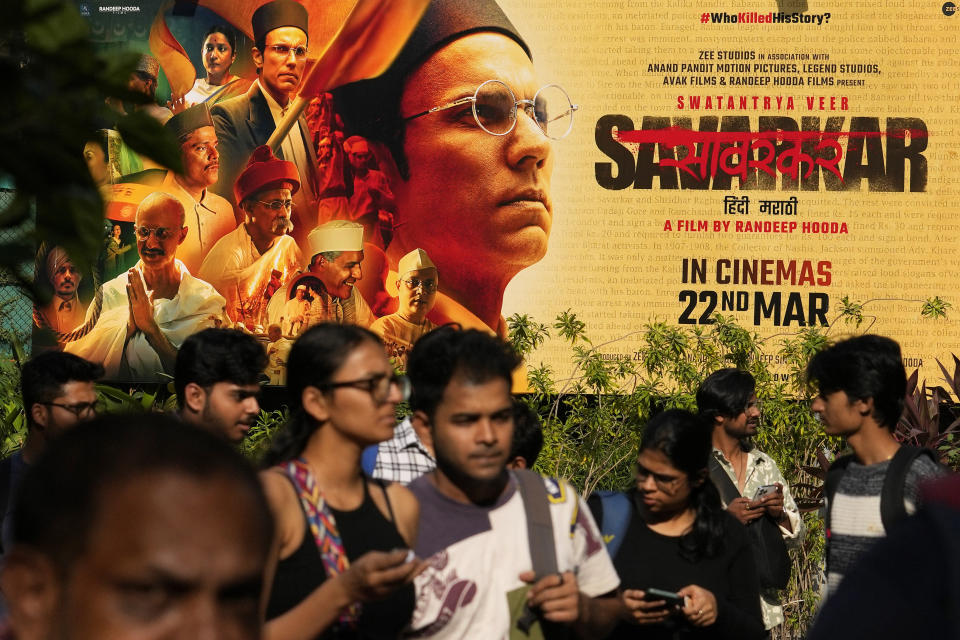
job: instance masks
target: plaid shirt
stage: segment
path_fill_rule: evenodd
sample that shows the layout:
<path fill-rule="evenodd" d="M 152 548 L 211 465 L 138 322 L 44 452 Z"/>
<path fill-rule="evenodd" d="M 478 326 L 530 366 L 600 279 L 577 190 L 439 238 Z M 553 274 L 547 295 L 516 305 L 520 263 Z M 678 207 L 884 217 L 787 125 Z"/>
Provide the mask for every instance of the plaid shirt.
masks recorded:
<path fill-rule="evenodd" d="M 421 476 L 434 470 L 436 466 L 436 462 L 420 441 L 413 428 L 409 416 L 395 427 L 394 437 L 379 444 L 376 464 L 372 474 L 374 478 L 400 483 L 406 485 Z"/>

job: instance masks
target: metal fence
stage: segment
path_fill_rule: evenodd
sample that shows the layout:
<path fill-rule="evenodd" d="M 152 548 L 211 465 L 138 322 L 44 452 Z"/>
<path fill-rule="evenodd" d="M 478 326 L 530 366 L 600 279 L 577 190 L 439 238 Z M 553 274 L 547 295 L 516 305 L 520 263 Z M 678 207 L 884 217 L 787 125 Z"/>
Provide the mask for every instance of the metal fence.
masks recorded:
<path fill-rule="evenodd" d="M 20 344 L 28 356 L 30 351 L 33 322 L 32 311 L 32 302 L 29 291 L 23 286 L 23 282 L 32 279 L 33 267 L 32 261 L 20 265 L 8 266 L 0 266 L 0 357 L 6 359 L 12 357 L 14 339 Z M 21 241 L 33 233 L 35 222 L 32 217 L 23 223 L 14 227 L 0 228 L 0 251 L 4 245 Z M 12 188 L 0 187 L 0 211 L 4 210 L 13 199 L 15 194 Z"/>

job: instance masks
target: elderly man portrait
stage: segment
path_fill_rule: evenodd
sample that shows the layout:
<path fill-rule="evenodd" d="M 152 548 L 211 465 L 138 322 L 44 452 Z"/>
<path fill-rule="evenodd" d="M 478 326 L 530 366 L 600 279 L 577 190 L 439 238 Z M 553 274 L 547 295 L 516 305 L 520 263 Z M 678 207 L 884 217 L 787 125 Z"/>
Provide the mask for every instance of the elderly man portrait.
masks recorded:
<path fill-rule="evenodd" d="M 45 265 L 46 274 L 53 291 L 53 298 L 38 311 L 48 327 L 57 333 L 68 333 L 83 324 L 86 309 L 84 304 L 78 299 L 78 289 L 82 275 L 62 247 L 53 247 L 47 254 Z"/>
<path fill-rule="evenodd" d="M 399 273 L 396 283 L 399 293 L 399 309 L 394 313 L 377 319 L 370 328 L 382 338 L 387 353 L 405 366 L 408 354 L 417 340 L 437 326 L 425 317 L 433 307 L 439 282 L 437 268 L 423 249 L 414 249 L 400 260 L 398 269 Z"/>
<path fill-rule="evenodd" d="M 156 192 L 144 199 L 137 209 L 135 225 L 139 261 L 135 267 L 103 284 L 102 311 L 93 329 L 85 336 L 66 345 L 65 350 L 103 365 L 108 379 L 129 379 L 141 381 L 164 381 L 164 374 L 172 375 L 178 346 L 190 335 L 202 329 L 214 326 L 214 319 L 222 314 L 225 301 L 209 284 L 193 276 L 176 257 L 177 248 L 186 238 L 183 207 L 177 199 L 165 193 Z M 88 319 L 94 308 L 91 304 Z"/>
<path fill-rule="evenodd" d="M 178 250 L 177 255 L 191 273 L 198 273 L 203 260 L 217 241 L 225 235 L 236 228 L 237 224 L 232 205 L 224 198 L 209 190 L 219 176 L 219 162 L 218 143 L 208 107 L 202 104 L 188 108 L 167 121 L 164 127 L 174 135 L 180 144 L 183 173 L 178 174 L 169 170 L 160 188 L 178 199 L 184 208 L 186 217 L 187 237 Z"/>
<path fill-rule="evenodd" d="M 379 168 L 389 177 L 396 205 L 393 237 L 386 253 L 390 268 L 395 269 L 401 258 L 415 248 L 425 249 L 444 276 L 431 317 L 436 323 L 454 322 L 506 335 L 506 324 L 501 314 L 505 288 L 515 275 L 545 257 L 554 212 L 549 188 L 555 158 L 552 142 L 570 132 L 575 107 L 562 87 L 541 82 L 535 71 L 529 46 L 493 0 L 434 0 L 390 69 L 375 79 L 346 85 L 334 91 L 337 111 L 344 120 L 345 132 L 384 145 L 389 152 L 384 154 Z"/>
<path fill-rule="evenodd" d="M 237 178 L 234 190 L 235 198 L 245 216 L 245 222 L 219 240 L 210 251 L 200 268 L 199 277 L 211 283 L 227 300 L 227 314 L 235 323 L 250 315 L 258 315 L 262 304 L 265 309 L 267 288 L 274 271 L 279 272 L 282 282 L 285 276 L 292 276 L 302 265 L 302 255 L 295 242 L 288 234 L 294 227 L 290 217 L 293 195 L 299 191 L 300 184 L 296 168 L 291 162 L 277 159 L 265 145 L 255 151 L 243 173 Z"/>
<path fill-rule="evenodd" d="M 254 44 L 252 55 L 259 77 L 245 94 L 219 103 L 211 109 L 222 156 L 220 178 L 213 190 L 230 200 L 233 195 L 233 185 L 254 150 L 268 141 L 297 91 L 305 71 L 308 42 L 308 19 L 305 7 L 294 0 L 273 0 L 256 9 L 252 17 Z M 298 182 L 301 188 L 295 196 L 293 214 L 295 238 L 303 248 L 307 233 L 317 224 L 316 197 L 317 161 L 306 119 L 302 116 L 279 145 L 278 156 L 293 163 L 299 173 Z"/>
<path fill-rule="evenodd" d="M 354 285 L 363 277 L 361 263 L 364 257 L 363 246 L 363 227 L 356 223 L 341 220 L 328 222 L 311 232 L 309 239 L 311 257 L 306 272 L 300 275 L 293 281 L 292 287 L 304 283 L 314 289 L 307 326 L 324 322 L 334 322 L 344 324 L 357 324 L 367 328 L 376 320 L 369 306 Z M 282 314 L 283 308 L 279 301 L 272 303 L 268 309 L 271 322 Z M 279 300 L 286 300 L 288 295 L 278 293 Z"/>

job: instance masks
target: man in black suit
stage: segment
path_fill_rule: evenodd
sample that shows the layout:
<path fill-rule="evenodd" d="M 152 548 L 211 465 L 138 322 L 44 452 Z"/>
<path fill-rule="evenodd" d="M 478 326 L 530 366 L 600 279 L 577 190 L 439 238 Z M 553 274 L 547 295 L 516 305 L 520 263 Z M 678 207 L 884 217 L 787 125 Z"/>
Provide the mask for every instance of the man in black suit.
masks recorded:
<path fill-rule="evenodd" d="M 211 114 L 219 143 L 220 161 L 219 180 L 212 190 L 237 205 L 234 199 L 233 187 L 237 177 L 246 165 L 253 150 L 266 143 L 288 108 L 301 81 L 305 68 L 308 38 L 308 17 L 305 7 L 294 0 L 274 0 L 257 9 L 252 16 L 252 28 L 255 41 L 252 54 L 259 78 L 245 94 L 222 102 L 212 107 Z M 294 198 L 292 220 L 294 224 L 292 235 L 299 245 L 306 246 L 306 236 L 317 224 L 316 186 L 317 182 L 317 162 L 305 118 L 301 115 L 297 124 L 284 139 L 277 150 L 277 157 L 294 162 L 299 172 L 301 188 Z"/>

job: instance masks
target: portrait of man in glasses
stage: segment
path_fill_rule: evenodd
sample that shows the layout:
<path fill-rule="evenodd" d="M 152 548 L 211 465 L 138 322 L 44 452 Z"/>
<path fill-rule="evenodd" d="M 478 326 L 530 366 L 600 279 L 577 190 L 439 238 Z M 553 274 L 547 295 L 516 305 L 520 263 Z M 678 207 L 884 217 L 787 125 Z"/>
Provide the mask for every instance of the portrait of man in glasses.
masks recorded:
<path fill-rule="evenodd" d="M 380 336 L 383 341 L 387 355 L 395 359 L 405 369 L 409 351 L 421 337 L 436 327 L 427 317 L 434 304 L 439 283 L 438 270 L 424 250 L 418 248 L 405 255 L 400 261 L 398 268 L 399 276 L 396 283 L 399 293 L 399 309 L 394 313 L 380 318 L 370 327 L 372 331 Z"/>
<path fill-rule="evenodd" d="M 66 344 L 64 350 L 103 365 L 108 380 L 162 381 L 173 373 L 177 349 L 189 335 L 214 325 L 214 319 L 222 315 L 225 301 L 210 284 L 195 277 L 176 257 L 177 249 L 186 239 L 185 212 L 179 200 L 165 193 L 156 192 L 147 196 L 137 208 L 135 219 L 136 244 L 140 260 L 133 268 L 103 284 L 102 306 L 99 317 L 89 333 L 77 340 Z M 92 317 L 97 305 L 91 304 L 87 312 L 87 321 Z"/>
<path fill-rule="evenodd" d="M 226 298 L 226 313 L 232 321 L 259 325 L 275 288 L 287 282 L 302 267 L 302 254 L 289 233 L 295 226 L 290 218 L 293 198 L 300 188 L 298 174 L 293 163 L 276 158 L 267 146 L 257 148 L 245 169 L 235 181 L 234 195 L 245 218 L 244 223 L 220 239 L 209 252 L 199 271 L 199 277 L 211 283 Z"/>
<path fill-rule="evenodd" d="M 252 56 L 259 77 L 244 95 L 220 102 L 210 109 L 219 142 L 220 160 L 219 180 L 212 189 L 238 206 L 233 191 L 235 181 L 255 149 L 266 143 L 285 113 L 299 86 L 305 70 L 308 47 L 308 15 L 303 5 L 293 0 L 273 0 L 256 9 L 251 18 L 254 40 Z M 306 119 L 303 115 L 282 142 L 277 152 L 278 157 L 291 162 L 296 166 L 300 188 L 293 198 L 294 237 L 303 249 L 307 233 L 317 225 L 316 197 L 317 161 Z"/>
<path fill-rule="evenodd" d="M 553 216 L 550 182 L 554 161 L 552 141 L 569 133 L 575 107 L 561 87 L 540 82 L 533 68 L 530 50 L 502 10 L 491 0 L 476 1 L 433 0 L 407 44 L 383 77 L 344 86 L 333 94 L 348 135 L 360 135 L 387 148 L 380 168 L 390 177 L 396 205 L 393 238 L 385 253 L 389 268 L 395 272 L 402 257 L 418 247 L 424 249 L 444 276 L 430 317 L 435 323 L 457 322 L 466 328 L 482 328 L 505 336 L 506 328 L 501 313 L 504 289 L 516 274 L 545 257 Z"/>

